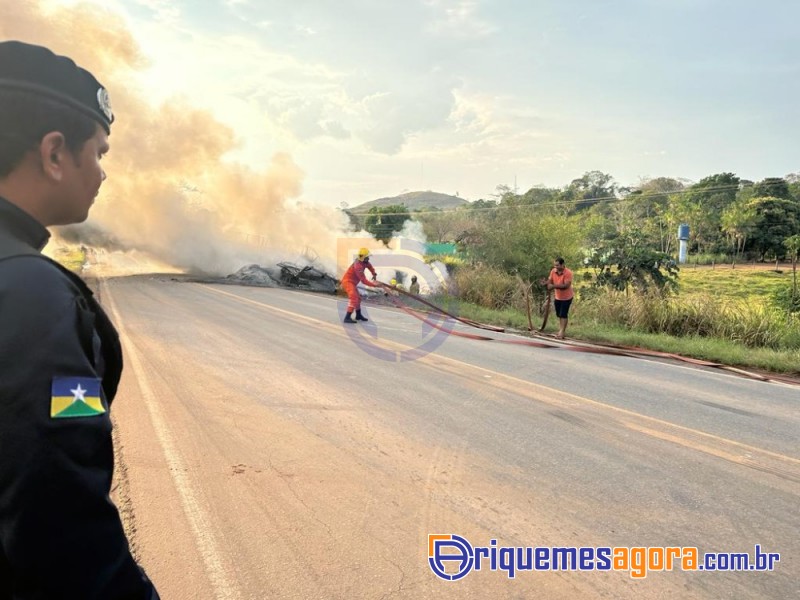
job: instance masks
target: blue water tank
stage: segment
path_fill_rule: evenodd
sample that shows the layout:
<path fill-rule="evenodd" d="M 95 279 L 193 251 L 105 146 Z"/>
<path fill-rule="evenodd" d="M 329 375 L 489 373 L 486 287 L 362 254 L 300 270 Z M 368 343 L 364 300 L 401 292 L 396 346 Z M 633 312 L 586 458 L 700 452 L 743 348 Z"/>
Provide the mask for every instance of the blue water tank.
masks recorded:
<path fill-rule="evenodd" d="M 689 240 L 689 224 L 680 224 L 678 231 L 678 240 Z"/>

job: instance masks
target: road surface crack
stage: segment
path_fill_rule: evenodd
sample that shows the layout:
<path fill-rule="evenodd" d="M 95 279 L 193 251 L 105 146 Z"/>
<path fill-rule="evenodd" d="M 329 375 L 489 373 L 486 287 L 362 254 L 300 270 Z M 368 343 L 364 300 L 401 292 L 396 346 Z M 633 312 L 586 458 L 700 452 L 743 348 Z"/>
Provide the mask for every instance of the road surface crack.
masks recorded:
<path fill-rule="evenodd" d="M 329 537 L 332 537 L 332 530 L 329 524 L 319 518 L 315 510 L 305 502 L 305 501 L 297 492 L 292 485 L 291 481 L 296 476 L 292 473 L 281 471 L 278 467 L 274 465 L 271 458 L 269 458 L 269 466 L 285 483 L 288 489 L 300 504 L 311 514 L 314 519 L 326 529 Z"/>

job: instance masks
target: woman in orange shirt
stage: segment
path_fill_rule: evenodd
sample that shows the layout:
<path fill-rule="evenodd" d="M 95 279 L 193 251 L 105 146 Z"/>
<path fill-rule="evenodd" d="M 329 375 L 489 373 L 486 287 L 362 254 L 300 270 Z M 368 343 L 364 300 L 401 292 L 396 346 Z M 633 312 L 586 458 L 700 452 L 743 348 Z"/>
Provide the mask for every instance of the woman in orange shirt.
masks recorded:
<path fill-rule="evenodd" d="M 559 331 L 556 337 L 560 339 L 564 339 L 568 321 L 568 312 L 574 296 L 572 285 L 573 275 L 572 271 L 565 267 L 563 258 L 559 257 L 555 259 L 554 264 L 546 283 L 548 290 L 555 290 L 555 295 L 554 306 L 556 315 L 559 319 Z"/>

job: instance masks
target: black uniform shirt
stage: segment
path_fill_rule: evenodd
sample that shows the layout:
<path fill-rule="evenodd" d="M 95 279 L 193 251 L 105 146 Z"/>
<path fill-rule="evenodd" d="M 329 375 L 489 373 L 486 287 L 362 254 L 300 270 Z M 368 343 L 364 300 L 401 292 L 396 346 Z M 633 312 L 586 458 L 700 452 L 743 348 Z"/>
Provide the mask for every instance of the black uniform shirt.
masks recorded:
<path fill-rule="evenodd" d="M 155 589 L 132 558 L 118 513 L 109 497 L 113 468 L 113 452 L 109 411 L 122 371 L 122 357 L 118 334 L 82 279 L 39 253 L 50 236 L 46 229 L 24 211 L 0 197 L 0 600 L 66 599 L 95 600 L 158 599 Z"/>

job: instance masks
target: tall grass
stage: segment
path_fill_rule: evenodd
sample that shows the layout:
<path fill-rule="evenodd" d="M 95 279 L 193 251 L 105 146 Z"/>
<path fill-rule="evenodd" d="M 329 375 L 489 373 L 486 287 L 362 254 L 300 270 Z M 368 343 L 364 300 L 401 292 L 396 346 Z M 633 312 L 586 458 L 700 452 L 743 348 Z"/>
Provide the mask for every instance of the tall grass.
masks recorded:
<path fill-rule="evenodd" d="M 687 264 L 684 266 L 699 265 L 724 264 L 725 263 L 730 264 L 736 261 L 732 255 L 724 253 L 695 253 L 687 256 Z"/>
<path fill-rule="evenodd" d="M 664 297 L 654 294 L 632 294 L 594 289 L 582 280 L 580 272 L 575 273 L 577 300 L 570 314 L 569 334 L 581 339 L 644 347 L 733 365 L 786 373 L 800 373 L 800 315 L 793 315 L 771 301 L 771 290 L 785 288 L 789 275 L 766 270 L 735 269 L 717 270 L 699 268 L 689 276 L 682 270 L 682 290 L 679 295 Z M 487 323 L 528 330 L 524 294 L 517 279 L 500 271 L 481 266 L 465 265 L 453 273 L 451 289 L 433 300 L 459 315 Z M 533 300 L 535 327 L 539 324 L 536 308 L 541 297 Z"/>
<path fill-rule="evenodd" d="M 498 269 L 482 265 L 477 265 L 469 268 L 456 270 L 451 281 L 451 292 L 461 300 L 483 307 L 498 310 L 509 308 L 524 309 L 524 294 L 517 279 Z"/>
<path fill-rule="evenodd" d="M 601 324 L 621 325 L 630 329 L 650 333 L 662 333 L 679 337 L 713 337 L 733 341 L 752 348 L 761 347 L 779 349 L 800 349 L 800 320 L 788 321 L 785 314 L 765 304 L 738 299 L 727 299 L 704 294 L 664 297 L 654 294 L 634 294 L 626 297 L 623 292 L 605 291 L 581 301 L 581 316 Z"/>

